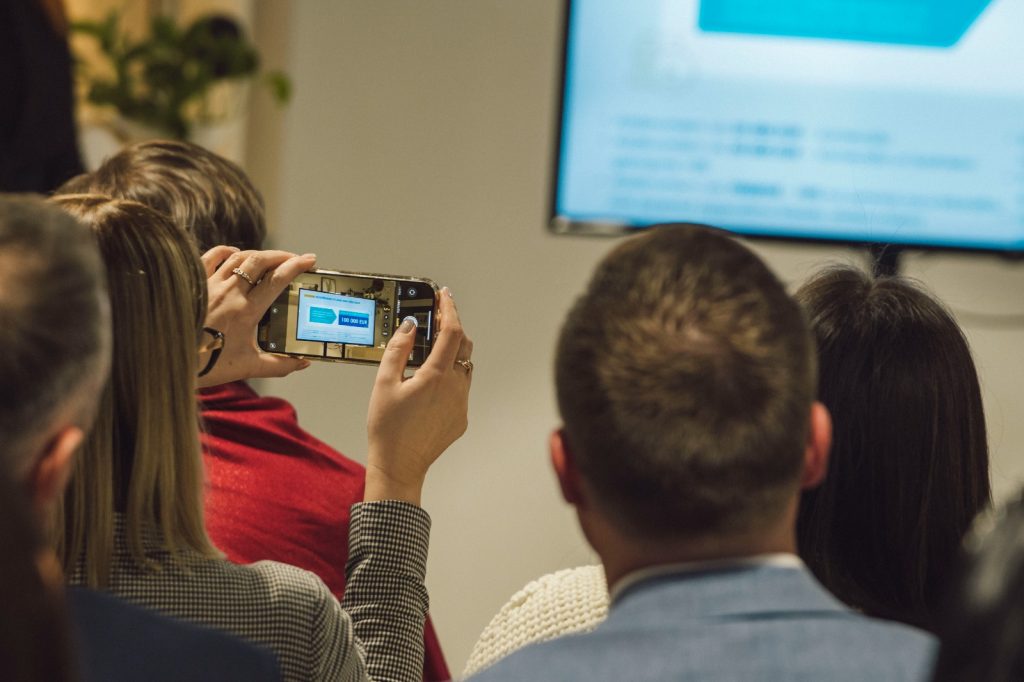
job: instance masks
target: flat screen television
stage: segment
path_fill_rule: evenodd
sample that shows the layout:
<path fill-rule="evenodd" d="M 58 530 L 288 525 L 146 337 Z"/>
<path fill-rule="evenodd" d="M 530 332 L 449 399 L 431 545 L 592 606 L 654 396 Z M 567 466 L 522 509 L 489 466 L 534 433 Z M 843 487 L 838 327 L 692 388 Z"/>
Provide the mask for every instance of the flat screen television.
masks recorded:
<path fill-rule="evenodd" d="M 661 222 L 704 222 L 750 236 L 1024 253 L 1024 0 L 573 0 L 567 1 L 561 106 L 551 227 L 555 232 L 616 233 Z"/>

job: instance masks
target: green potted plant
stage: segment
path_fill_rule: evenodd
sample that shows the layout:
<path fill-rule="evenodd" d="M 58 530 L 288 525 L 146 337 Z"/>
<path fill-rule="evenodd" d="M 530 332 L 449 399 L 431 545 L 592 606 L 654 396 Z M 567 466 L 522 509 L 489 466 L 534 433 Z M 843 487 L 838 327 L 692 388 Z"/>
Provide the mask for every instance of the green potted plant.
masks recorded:
<path fill-rule="evenodd" d="M 121 118 L 152 130 L 156 135 L 187 139 L 197 124 L 210 123 L 227 116 L 224 106 L 215 107 L 213 101 L 217 90 L 225 84 L 247 82 L 259 74 L 259 55 L 234 19 L 223 15 L 201 16 L 186 26 L 178 26 L 172 18 L 157 15 L 151 19 L 148 35 L 135 40 L 120 29 L 119 14 L 114 10 L 102 21 L 72 23 L 72 30 L 95 39 L 108 68 L 100 69 L 79 67 L 79 77 L 84 81 L 86 101 L 100 107 L 113 107 Z M 291 81 L 281 71 L 262 74 L 261 81 L 279 103 L 288 102 L 291 92 Z M 234 100 L 241 100 L 241 95 L 236 93 Z"/>

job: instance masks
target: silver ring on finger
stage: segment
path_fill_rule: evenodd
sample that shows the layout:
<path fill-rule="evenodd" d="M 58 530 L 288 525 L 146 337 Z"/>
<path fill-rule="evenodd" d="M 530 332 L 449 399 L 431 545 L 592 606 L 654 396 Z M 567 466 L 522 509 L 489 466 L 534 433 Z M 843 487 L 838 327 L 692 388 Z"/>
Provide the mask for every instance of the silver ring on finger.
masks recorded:
<path fill-rule="evenodd" d="M 459 359 L 455 361 L 455 365 L 461 367 L 465 370 L 467 374 L 471 373 L 475 365 L 469 360 L 465 360 Z"/>
<path fill-rule="evenodd" d="M 259 284 L 262 278 L 254 281 L 250 274 L 243 270 L 239 267 L 237 267 L 232 270 L 233 274 L 238 276 L 243 279 L 247 282 L 254 287 Z"/>

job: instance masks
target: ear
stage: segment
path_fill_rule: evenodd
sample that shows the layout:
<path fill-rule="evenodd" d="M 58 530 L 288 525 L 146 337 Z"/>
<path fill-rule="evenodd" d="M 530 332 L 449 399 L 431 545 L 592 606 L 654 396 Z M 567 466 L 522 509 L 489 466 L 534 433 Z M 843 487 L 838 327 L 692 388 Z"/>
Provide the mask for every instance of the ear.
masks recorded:
<path fill-rule="evenodd" d="M 814 402 L 811 408 L 809 433 L 805 451 L 804 468 L 801 480 L 801 489 L 811 489 L 821 484 L 827 474 L 828 466 L 828 458 L 831 445 L 832 433 L 832 424 L 831 417 L 826 407 L 821 402 Z"/>
<path fill-rule="evenodd" d="M 80 427 L 68 425 L 59 430 L 47 444 L 29 475 L 28 483 L 34 506 L 40 513 L 48 509 L 63 492 L 72 471 L 75 454 L 84 437 L 84 432 Z"/>
<path fill-rule="evenodd" d="M 552 432 L 549 439 L 549 448 L 551 463 L 560 487 L 562 495 L 566 502 L 577 507 L 583 505 L 584 501 L 580 476 L 575 464 L 573 456 L 565 437 L 564 431 L 560 429 Z"/>

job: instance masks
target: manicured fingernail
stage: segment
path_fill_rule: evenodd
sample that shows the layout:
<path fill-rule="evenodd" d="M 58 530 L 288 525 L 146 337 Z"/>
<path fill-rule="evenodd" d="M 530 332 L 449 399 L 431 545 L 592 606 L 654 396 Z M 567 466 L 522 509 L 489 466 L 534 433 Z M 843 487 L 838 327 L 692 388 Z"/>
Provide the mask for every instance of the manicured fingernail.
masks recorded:
<path fill-rule="evenodd" d="M 236 253 L 242 250 L 238 247 L 231 246 L 230 248 L 232 252 Z"/>
<path fill-rule="evenodd" d="M 307 253 L 302 255 L 303 258 L 311 258 L 315 260 L 317 257 L 315 253 Z"/>
<path fill-rule="evenodd" d="M 399 328 L 399 333 L 408 333 L 416 329 L 418 324 L 417 319 L 413 316 L 406 316 L 403 320 Z"/>
<path fill-rule="evenodd" d="M 442 288 L 442 292 L 446 294 L 449 298 L 453 298 L 453 295 L 450 289 L 446 286 Z"/>

